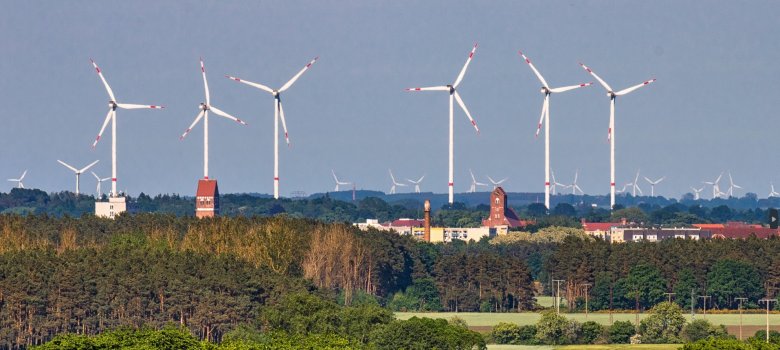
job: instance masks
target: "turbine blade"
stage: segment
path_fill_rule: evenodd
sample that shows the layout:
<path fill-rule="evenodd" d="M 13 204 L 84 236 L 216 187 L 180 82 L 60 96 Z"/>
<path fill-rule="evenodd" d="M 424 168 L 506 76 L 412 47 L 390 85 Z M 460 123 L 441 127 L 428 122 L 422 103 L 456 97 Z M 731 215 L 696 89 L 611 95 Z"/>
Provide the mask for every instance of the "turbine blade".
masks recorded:
<path fill-rule="evenodd" d="M 615 93 L 615 95 L 620 96 L 625 95 L 633 91 L 656 81 L 655 77 L 653 79 L 646 81 L 643 82 L 634 86 L 624 89 Z"/>
<path fill-rule="evenodd" d="M 522 51 L 518 51 L 519 53 L 532 70 L 544 87 L 549 87 L 547 82 L 546 81 L 530 60 L 530 59 L 525 56 Z"/>
<path fill-rule="evenodd" d="M 100 182 L 100 178 L 94 171 L 90 173 L 96 178 L 98 182 Z"/>
<path fill-rule="evenodd" d="M 582 63 L 579 64 L 600 83 L 608 92 L 613 90 L 609 85 L 594 72 L 588 67 Z"/>
<path fill-rule="evenodd" d="M 78 173 L 82 173 L 87 170 L 93 166 L 100 161 L 98 160 L 96 160 L 83 168 L 77 171 Z"/>
<path fill-rule="evenodd" d="M 104 77 L 100 68 L 99 68 L 94 60 L 90 59 L 90 60 L 96 71 L 103 83 L 106 89 L 111 100 L 112 101 L 116 101 L 116 99 L 114 95 L 112 90 Z"/>
<path fill-rule="evenodd" d="M 105 130 L 111 118 L 114 111 L 113 110 L 109 110 L 100 131 L 92 145 L 93 150 L 102 136 L 102 134 Z"/>
<path fill-rule="evenodd" d="M 283 128 L 286 144 L 287 142 L 288 148 L 290 145 L 290 141 L 288 135 L 288 131 L 286 126 L 285 115 L 284 117 L 283 107 L 280 99 L 278 99 L 279 113 L 281 120 Z"/>
<path fill-rule="evenodd" d="M 213 106 L 210 106 L 210 108 L 214 113 L 218 115 L 237 122 L 243 125 L 247 125 L 248 124 L 243 121 Z"/>
<path fill-rule="evenodd" d="M 273 89 L 270 88 L 264 85 L 241 79 L 241 78 L 225 75 L 227 78 L 247 85 L 260 89 L 273 94 Z"/>
<path fill-rule="evenodd" d="M 27 170 L 25 170 L 22 175 L 18 180 L 20 181 L 23 180 L 27 173 Z"/>
<path fill-rule="evenodd" d="M 457 91 L 454 91 L 454 96 L 457 102 L 463 110 L 478 134 L 479 134 L 479 129 L 475 121 L 472 117 L 465 104 L 459 95 Z"/>
<path fill-rule="evenodd" d="M 210 106 L 210 97 L 205 68 L 205 66 L 202 57 L 200 59 L 200 64 L 202 72 L 202 75 L 204 83 L 204 88 L 206 100 L 206 104 Z"/>
<path fill-rule="evenodd" d="M 319 57 L 316 57 L 312 60 L 302 69 L 293 77 L 278 90 L 281 92 L 286 91 L 302 74 L 306 71 L 317 61 Z"/>
<path fill-rule="evenodd" d="M 593 84 L 594 83 L 590 82 L 588 83 L 581 83 L 583 84 L 569 86 L 556 88 L 550 89 L 551 94 L 552 93 L 559 93 L 569 91 L 571 90 L 589 86 Z"/>
<path fill-rule="evenodd" d="M 154 105 L 149 105 L 133 104 L 117 103 L 117 106 L 124 109 L 161 109 L 165 108 L 164 106 Z"/>
<path fill-rule="evenodd" d="M 183 140 L 194 127 L 203 117 L 205 113 L 206 112 L 202 109 L 191 124 L 180 137 L 180 140 Z"/>
<path fill-rule="evenodd" d="M 476 42 L 468 57 L 463 67 L 458 76 L 453 84 L 453 87 L 457 88 L 458 84 L 459 85 L 463 78 L 467 70 L 467 68 L 472 60 L 475 52 L 477 48 L 477 44 Z"/>
<path fill-rule="evenodd" d="M 449 91 L 450 89 L 449 87 L 445 86 L 435 86 L 433 87 L 425 87 L 407 88 L 404 90 L 409 91 Z"/>
<path fill-rule="evenodd" d="M 59 163 L 70 169 L 75 172 L 78 172 L 78 170 L 70 165 L 60 160 L 57 160 Z"/>
<path fill-rule="evenodd" d="M 542 112 L 541 113 L 540 118 L 535 136 L 538 137 L 541 130 L 546 112 L 548 108 L 549 99 L 546 96 L 543 102 Z"/>

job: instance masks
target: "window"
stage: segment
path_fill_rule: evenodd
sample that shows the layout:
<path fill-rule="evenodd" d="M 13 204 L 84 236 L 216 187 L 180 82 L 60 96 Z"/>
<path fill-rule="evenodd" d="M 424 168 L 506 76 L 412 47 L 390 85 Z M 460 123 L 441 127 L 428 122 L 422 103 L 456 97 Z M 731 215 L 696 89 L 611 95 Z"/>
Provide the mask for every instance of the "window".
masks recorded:
<path fill-rule="evenodd" d="M 500 199 L 499 198 L 495 198 L 495 202 L 496 204 L 500 204 Z"/>
<path fill-rule="evenodd" d="M 643 235 L 639 234 L 634 234 L 633 236 L 633 240 L 636 241 L 641 241 L 643 239 Z"/>

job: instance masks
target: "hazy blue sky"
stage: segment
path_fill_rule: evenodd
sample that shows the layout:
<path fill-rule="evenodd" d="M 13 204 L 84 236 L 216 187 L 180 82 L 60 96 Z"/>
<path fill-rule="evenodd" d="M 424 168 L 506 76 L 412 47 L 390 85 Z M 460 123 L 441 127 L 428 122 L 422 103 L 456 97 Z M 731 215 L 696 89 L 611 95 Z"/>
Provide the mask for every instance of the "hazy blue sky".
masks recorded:
<path fill-rule="evenodd" d="M 553 87 L 592 80 L 576 63 L 585 62 L 617 90 L 656 76 L 658 82 L 617 100 L 617 187 L 632 180 L 637 168 L 650 178 L 668 176 L 655 192 L 673 198 L 730 169 L 737 183 L 764 198 L 772 180 L 780 186 L 777 143 L 780 64 L 780 1 L 285 1 L 46 1 L 4 1 L 0 15 L 0 177 L 6 180 L 29 168 L 25 185 L 50 191 L 73 190 L 73 174 L 55 161 L 60 159 L 80 167 L 100 158 L 95 170 L 102 176 L 110 176 L 110 137 L 105 137 L 94 151 L 89 148 L 105 116 L 108 98 L 88 59 L 96 59 L 120 102 L 165 104 L 165 111 L 118 111 L 119 187 L 130 192 L 194 194 L 196 180 L 202 176 L 202 124 L 183 142 L 178 137 L 194 118 L 204 97 L 197 57 L 204 56 L 214 105 L 250 123 L 247 128 L 218 117 L 210 118 L 210 174 L 219 180 L 222 192 L 272 192 L 272 97 L 223 77 L 228 73 L 278 88 L 313 57 L 321 58 L 283 97 L 293 148 L 281 147 L 282 195 L 299 189 L 310 193 L 334 189 L 330 169 L 364 189 L 389 190 L 388 167 L 400 178 L 415 178 L 427 173 L 422 189 L 445 193 L 447 178 L 447 96 L 443 93 L 406 93 L 404 87 L 448 84 L 454 80 L 474 42 L 480 45 L 459 91 L 483 131 L 477 137 L 461 111 L 455 110 L 456 193 L 469 189 L 469 167 L 479 176 L 509 177 L 505 187 L 511 191 L 543 191 L 543 138 L 533 138 L 542 102 L 538 81 L 516 52 L 524 50 Z M 552 166 L 560 182 L 570 182 L 580 168 L 580 186 L 590 195 L 609 192 L 608 99 L 602 87 L 596 85 L 551 97 Z M 95 191 L 92 175 L 82 178 L 82 190 Z"/>

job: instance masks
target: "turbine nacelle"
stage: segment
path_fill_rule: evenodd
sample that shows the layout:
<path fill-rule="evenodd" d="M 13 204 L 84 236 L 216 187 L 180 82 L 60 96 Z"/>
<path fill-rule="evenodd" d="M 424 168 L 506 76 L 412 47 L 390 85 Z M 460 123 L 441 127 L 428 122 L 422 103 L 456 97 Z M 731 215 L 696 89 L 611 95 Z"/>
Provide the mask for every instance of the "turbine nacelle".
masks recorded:
<path fill-rule="evenodd" d="M 549 95 L 551 94 L 551 90 L 547 87 L 546 86 L 542 86 L 540 89 L 540 92 L 545 95 Z"/>
<path fill-rule="evenodd" d="M 108 106 L 110 109 L 115 111 L 117 109 L 118 105 L 116 102 L 117 101 L 109 100 L 108 102 Z"/>
<path fill-rule="evenodd" d="M 209 110 L 210 109 L 208 105 L 205 103 L 200 103 L 199 108 L 200 110 L 205 111 Z"/>

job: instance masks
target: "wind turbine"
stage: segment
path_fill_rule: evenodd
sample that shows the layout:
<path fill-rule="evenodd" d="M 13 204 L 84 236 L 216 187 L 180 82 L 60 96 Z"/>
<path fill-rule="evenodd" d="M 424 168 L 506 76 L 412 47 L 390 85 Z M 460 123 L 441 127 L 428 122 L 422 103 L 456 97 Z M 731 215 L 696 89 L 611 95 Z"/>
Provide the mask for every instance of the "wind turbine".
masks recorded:
<path fill-rule="evenodd" d="M 728 172 L 729 178 L 729 188 L 727 194 L 730 197 L 734 196 L 733 195 L 733 191 L 735 188 L 740 189 L 742 189 L 742 187 L 738 185 L 736 185 L 733 181 L 732 175 L 731 175 L 730 171 Z"/>
<path fill-rule="evenodd" d="M 704 189 L 704 187 L 702 187 L 699 189 L 697 189 L 693 187 L 691 187 L 694 193 L 694 200 L 699 200 L 700 198 L 700 194 Z"/>
<path fill-rule="evenodd" d="M 470 174 L 472 179 L 472 182 L 469 191 L 470 193 L 474 193 L 477 191 L 477 187 L 480 186 L 487 186 L 487 184 L 478 182 L 475 177 L 471 169 L 469 169 Z"/>
<path fill-rule="evenodd" d="M 423 176 L 416 181 L 409 179 L 407 179 L 407 181 L 415 185 L 414 187 L 415 193 L 420 193 L 420 184 L 423 180 L 425 176 L 425 173 Z"/>
<path fill-rule="evenodd" d="M 112 179 L 110 178 L 100 178 L 95 172 L 91 172 L 94 177 L 96 178 L 97 182 L 96 190 L 98 199 L 102 197 L 102 196 L 101 186 L 102 182 Z"/>
<path fill-rule="evenodd" d="M 644 178 L 651 186 L 651 197 L 654 197 L 654 186 L 658 184 L 664 180 L 665 179 L 665 175 L 664 177 L 660 178 L 657 180 L 653 181 L 647 177 L 644 177 Z"/>
<path fill-rule="evenodd" d="M 112 125 L 112 174 L 111 178 L 112 182 L 112 189 L 111 196 L 114 197 L 118 196 L 117 187 L 117 166 L 116 143 L 117 139 L 116 128 L 117 130 L 116 111 L 117 108 L 126 109 L 161 109 L 165 106 L 118 103 L 112 90 L 103 75 L 101 70 L 94 60 L 90 59 L 92 64 L 100 78 L 110 98 L 108 104 L 109 110 L 103 123 L 101 129 L 91 147 L 94 149 L 110 121 Z"/>
<path fill-rule="evenodd" d="M 27 170 L 24 170 L 23 174 L 17 179 L 8 179 L 8 181 L 17 182 L 17 188 L 25 188 L 23 182 L 22 182 L 25 176 L 26 176 Z"/>
<path fill-rule="evenodd" d="M 78 169 L 60 160 L 57 160 L 59 163 L 71 170 L 75 173 L 76 179 L 76 188 L 75 192 L 76 196 L 78 196 L 80 192 L 80 176 L 83 172 L 87 170 L 100 161 L 98 160 L 97 160 L 84 167 L 85 168 Z"/>
<path fill-rule="evenodd" d="M 628 183 L 624 185 L 621 189 L 616 191 L 618 193 L 625 193 L 627 188 L 632 185 L 632 183 Z"/>
<path fill-rule="evenodd" d="M 202 58 L 200 58 L 200 63 L 204 85 L 205 97 L 205 102 L 201 102 L 199 106 L 200 111 L 192 123 L 180 137 L 182 141 L 201 119 L 204 119 L 204 179 L 209 180 L 208 171 L 208 163 L 209 159 L 208 146 L 208 140 L 209 111 L 212 111 L 216 114 L 244 125 L 248 125 L 245 122 L 217 108 L 210 103 L 210 96 L 205 69 L 204 63 Z"/>
<path fill-rule="evenodd" d="M 279 146 L 278 138 L 279 134 L 279 119 L 281 118 L 285 138 L 288 148 L 290 145 L 280 94 L 290 88 L 297 79 L 317 61 L 318 57 L 316 57 L 307 64 L 301 70 L 279 89 L 273 89 L 261 84 L 252 82 L 235 77 L 226 75 L 227 78 L 259 89 L 270 93 L 274 98 L 274 198 L 279 199 Z"/>
<path fill-rule="evenodd" d="M 630 184 L 629 185 L 633 187 L 632 190 L 632 196 L 636 197 L 636 193 L 637 191 L 641 194 L 639 195 L 643 195 L 643 193 L 641 189 L 638 184 L 639 183 L 638 178 L 639 180 L 639 175 L 640 171 L 638 169 L 636 175 L 634 182 Z"/>
<path fill-rule="evenodd" d="M 407 88 L 406 91 L 447 91 L 449 94 L 449 154 L 448 183 L 448 190 L 449 194 L 448 198 L 450 206 L 454 201 L 454 127 L 453 110 L 453 99 L 457 101 L 458 105 L 462 108 L 468 118 L 478 134 L 479 130 L 475 121 L 472 117 L 465 104 L 456 90 L 463 78 L 477 48 L 477 44 L 475 44 L 468 57 L 462 69 L 456 79 L 451 85 L 427 87 Z"/>
<path fill-rule="evenodd" d="M 775 190 L 772 182 L 770 182 L 771 190 L 772 191 L 768 194 L 768 198 L 773 197 L 780 197 L 780 193 L 776 192 Z"/>
<path fill-rule="evenodd" d="M 577 183 L 578 177 L 578 170 L 576 170 L 574 179 L 573 183 L 565 187 L 570 188 L 572 188 L 572 195 L 576 195 L 578 190 L 582 196 L 584 193 Z"/>
<path fill-rule="evenodd" d="M 492 188 L 495 189 L 500 185 L 507 180 L 508 180 L 508 177 L 501 179 L 503 180 L 497 181 L 496 181 L 489 176 L 486 177 L 490 180 L 489 181 L 493 184 L 494 187 Z"/>
<path fill-rule="evenodd" d="M 400 186 L 403 187 L 407 186 L 406 184 L 397 182 L 395 179 L 393 174 L 391 170 L 389 169 L 388 168 L 392 182 L 392 185 L 389 194 L 395 194 L 396 192 L 396 186 Z"/>
<path fill-rule="evenodd" d="M 536 76 L 542 84 L 541 92 L 544 96 L 544 98 L 541 115 L 536 133 L 537 138 L 544 122 L 546 126 L 545 129 L 545 207 L 550 209 L 550 139 L 549 135 L 550 131 L 550 112 L 549 101 L 551 93 L 558 93 L 592 85 L 592 83 L 581 83 L 583 84 L 554 88 L 550 88 L 547 82 L 527 57 L 520 51 L 519 53 L 523 58 Z"/>
<path fill-rule="evenodd" d="M 618 96 L 622 96 L 651 83 L 656 82 L 655 78 L 616 92 L 602 79 L 589 68 L 581 63 L 579 64 L 589 73 L 605 88 L 610 99 L 610 116 L 608 132 L 608 138 L 610 142 L 610 200 L 611 208 L 613 208 L 615 204 L 615 121 L 615 101 Z M 638 186 L 635 181 L 634 186 Z"/>
<path fill-rule="evenodd" d="M 336 175 L 334 170 L 332 170 L 332 174 L 334 179 L 336 183 L 335 189 L 334 191 L 338 192 L 340 189 L 339 185 L 348 185 L 351 183 L 349 182 L 345 182 L 339 181 L 339 180 Z M 354 192 L 354 189 L 353 190 Z"/>
<path fill-rule="evenodd" d="M 721 180 L 723 173 L 721 172 L 717 178 L 713 181 L 707 181 L 703 182 L 704 184 L 711 185 L 713 188 L 713 193 L 712 198 L 715 199 L 726 193 L 721 192 L 719 188 L 719 181 Z"/>
<path fill-rule="evenodd" d="M 557 193 L 557 187 L 560 186 L 564 189 L 568 188 L 568 186 L 561 183 L 557 182 L 555 178 L 554 173 L 551 169 L 550 171 L 551 180 L 550 191 L 551 195 L 556 195 Z"/>

